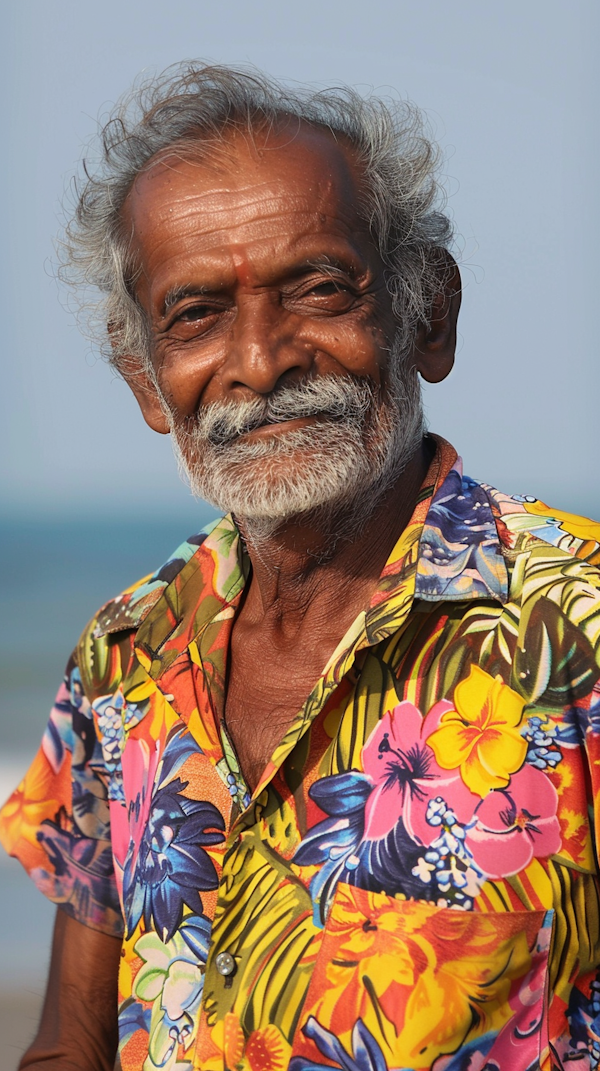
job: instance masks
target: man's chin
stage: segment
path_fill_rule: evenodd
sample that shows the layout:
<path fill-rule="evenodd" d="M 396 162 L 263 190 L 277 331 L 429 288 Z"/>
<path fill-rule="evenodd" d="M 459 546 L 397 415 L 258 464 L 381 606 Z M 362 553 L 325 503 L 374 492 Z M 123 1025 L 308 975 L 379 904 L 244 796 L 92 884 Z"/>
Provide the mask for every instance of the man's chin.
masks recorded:
<path fill-rule="evenodd" d="M 190 481 L 191 490 L 196 497 L 203 499 L 224 513 L 231 513 L 236 517 L 250 524 L 272 524 L 280 527 L 294 521 L 308 520 L 316 514 L 343 506 L 353 496 L 348 493 L 348 488 L 341 488 L 337 491 L 327 495 L 315 494 L 315 489 L 302 486 L 277 486 L 277 481 L 272 481 L 269 487 L 232 488 L 231 485 L 224 493 L 203 481 Z"/>
<path fill-rule="evenodd" d="M 347 470 L 336 481 L 329 473 L 329 479 L 322 482 L 310 468 L 298 465 L 291 479 L 289 464 L 285 472 L 285 478 L 278 478 L 277 472 L 270 469 L 267 476 L 261 467 L 251 474 L 246 466 L 243 473 L 221 473 L 218 480 L 206 478 L 205 472 L 199 480 L 190 478 L 191 491 L 198 497 L 207 501 L 224 513 L 231 513 L 247 541 L 255 545 L 267 542 L 291 527 L 299 526 L 329 535 L 333 541 L 357 531 L 368 518 L 378 499 L 377 489 L 365 471 Z"/>
<path fill-rule="evenodd" d="M 348 442 L 346 451 L 339 440 L 334 443 L 296 442 L 292 445 L 287 437 L 289 448 L 264 451 L 260 447 L 255 454 L 246 444 L 219 450 L 204 450 L 192 458 L 180 454 L 180 461 L 194 494 L 227 512 L 259 521 L 275 520 L 281 524 L 295 516 L 334 504 L 342 497 L 352 495 L 357 478 L 368 466 L 364 446 Z"/>

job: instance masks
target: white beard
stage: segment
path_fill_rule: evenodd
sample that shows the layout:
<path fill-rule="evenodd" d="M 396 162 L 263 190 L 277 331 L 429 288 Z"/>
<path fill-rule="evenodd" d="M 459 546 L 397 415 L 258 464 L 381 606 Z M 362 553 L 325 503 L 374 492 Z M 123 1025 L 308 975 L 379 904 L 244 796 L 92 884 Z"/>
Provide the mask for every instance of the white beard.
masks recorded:
<path fill-rule="evenodd" d="M 282 523 L 300 515 L 310 515 L 330 529 L 334 513 L 343 512 L 345 525 L 355 530 L 369 517 L 382 496 L 411 459 L 423 439 L 423 412 L 418 374 L 394 345 L 390 351 L 389 382 L 383 391 L 369 378 L 346 375 L 317 377 L 277 389 L 269 395 L 248 402 L 214 403 L 183 420 L 161 396 L 179 466 L 193 493 L 240 520 L 246 537 L 255 542 L 268 538 Z M 312 425 L 248 442 L 244 434 L 260 425 L 309 416 L 319 417 Z"/>

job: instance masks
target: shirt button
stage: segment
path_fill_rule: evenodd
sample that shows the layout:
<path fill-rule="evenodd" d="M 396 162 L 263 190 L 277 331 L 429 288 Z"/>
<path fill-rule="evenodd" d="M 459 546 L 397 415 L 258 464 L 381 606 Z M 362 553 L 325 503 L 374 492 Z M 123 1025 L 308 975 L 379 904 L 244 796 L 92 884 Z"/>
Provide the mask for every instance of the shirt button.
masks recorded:
<path fill-rule="evenodd" d="M 215 965 L 218 973 L 225 977 L 227 977 L 233 974 L 235 970 L 235 961 L 232 955 L 227 952 L 220 952 L 215 959 Z"/>

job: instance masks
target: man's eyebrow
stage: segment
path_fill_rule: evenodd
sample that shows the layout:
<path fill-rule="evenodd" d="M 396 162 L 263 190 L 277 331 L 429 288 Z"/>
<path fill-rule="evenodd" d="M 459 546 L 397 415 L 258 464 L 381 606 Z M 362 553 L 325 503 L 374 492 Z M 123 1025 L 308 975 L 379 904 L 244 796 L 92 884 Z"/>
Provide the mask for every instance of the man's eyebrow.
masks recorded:
<path fill-rule="evenodd" d="M 185 297 L 198 297 L 206 294 L 206 287 L 196 284 L 190 284 L 176 285 L 168 290 L 163 300 L 161 308 L 161 313 L 164 317 L 174 305 Z"/>
<path fill-rule="evenodd" d="M 364 267 L 350 260 L 347 261 L 340 257 L 325 254 L 313 258 L 309 258 L 300 262 L 292 267 L 290 271 L 285 273 L 290 278 L 299 277 L 313 271 L 319 271 L 334 279 L 342 277 L 358 280 L 365 272 Z M 167 315 L 170 309 L 181 300 L 190 297 L 203 297 L 209 292 L 209 288 L 200 284 L 188 283 L 175 285 L 168 290 L 161 304 L 160 313 L 163 317 Z"/>
<path fill-rule="evenodd" d="M 294 274 L 301 274 L 307 270 L 317 270 L 334 277 L 338 277 L 343 275 L 352 279 L 356 279 L 364 274 L 364 268 L 351 261 L 346 261 L 340 258 L 324 254 L 324 255 L 305 261 L 303 265 L 298 267 Z"/>

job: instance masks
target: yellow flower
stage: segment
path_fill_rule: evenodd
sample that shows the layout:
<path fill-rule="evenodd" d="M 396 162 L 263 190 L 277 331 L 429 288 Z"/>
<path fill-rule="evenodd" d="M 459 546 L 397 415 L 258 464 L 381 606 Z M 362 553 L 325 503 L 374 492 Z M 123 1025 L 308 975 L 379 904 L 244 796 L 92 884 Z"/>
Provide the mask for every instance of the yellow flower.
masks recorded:
<path fill-rule="evenodd" d="M 442 714 L 440 727 L 429 736 L 427 742 L 432 748 L 439 766 L 449 770 L 459 768 L 463 781 L 472 792 L 483 797 L 492 789 L 504 788 L 508 785 L 511 775 L 521 767 L 525 759 L 527 744 L 518 729 L 522 719 L 525 700 L 498 678 L 494 678 L 477 666 L 472 666 L 469 677 L 456 686 L 454 694 L 455 709 Z"/>
<path fill-rule="evenodd" d="M 549 521 L 554 520 L 559 521 L 562 530 L 586 542 L 600 544 L 600 523 L 565 511 L 553 509 L 540 500 L 532 502 L 525 502 L 524 507 L 527 513 L 544 517 Z"/>

